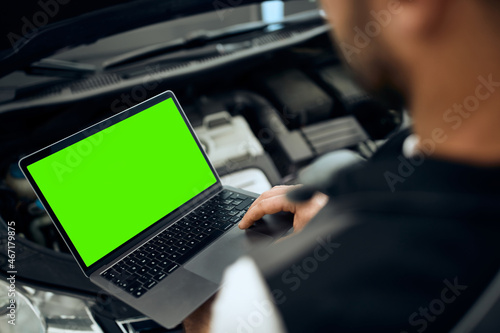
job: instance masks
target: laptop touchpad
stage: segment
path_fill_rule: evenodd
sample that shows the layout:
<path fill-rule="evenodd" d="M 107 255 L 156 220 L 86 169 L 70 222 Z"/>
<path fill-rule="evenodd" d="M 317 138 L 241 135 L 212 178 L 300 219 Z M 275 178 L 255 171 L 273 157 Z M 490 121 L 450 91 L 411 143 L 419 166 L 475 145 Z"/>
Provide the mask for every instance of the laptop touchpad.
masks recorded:
<path fill-rule="evenodd" d="M 248 253 L 254 248 L 260 247 L 268 245 L 273 241 L 272 237 L 248 230 L 243 231 L 235 227 L 228 232 L 203 251 L 191 261 L 184 266 L 184 268 L 209 280 L 218 284 L 221 282 L 224 271 L 227 267 L 233 263 L 240 257 Z"/>

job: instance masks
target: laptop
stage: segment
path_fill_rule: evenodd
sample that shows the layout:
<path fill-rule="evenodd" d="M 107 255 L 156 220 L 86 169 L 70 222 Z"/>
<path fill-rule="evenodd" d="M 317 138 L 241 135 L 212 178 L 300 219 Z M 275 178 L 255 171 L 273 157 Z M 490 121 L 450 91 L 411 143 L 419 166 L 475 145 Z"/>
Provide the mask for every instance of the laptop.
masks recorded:
<path fill-rule="evenodd" d="M 290 215 L 278 214 L 267 216 L 250 229 L 243 231 L 236 226 L 257 195 L 244 190 L 222 185 L 219 177 L 209 160 L 174 94 L 167 91 L 23 158 L 18 164 L 35 191 L 85 275 L 96 285 L 167 328 L 173 328 L 208 299 L 219 289 L 224 270 L 239 257 L 272 242 L 286 233 L 292 227 Z"/>

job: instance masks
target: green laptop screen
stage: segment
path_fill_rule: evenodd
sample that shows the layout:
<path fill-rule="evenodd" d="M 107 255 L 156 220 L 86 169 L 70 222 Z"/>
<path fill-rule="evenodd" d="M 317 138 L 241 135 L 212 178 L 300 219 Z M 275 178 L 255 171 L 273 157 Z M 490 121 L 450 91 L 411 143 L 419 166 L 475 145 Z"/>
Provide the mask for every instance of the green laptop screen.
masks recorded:
<path fill-rule="evenodd" d="M 173 100 L 170 98 L 32 164 L 27 166 L 28 170 L 86 265 L 91 265 L 195 196 L 216 183 L 216 179 L 176 106 Z"/>

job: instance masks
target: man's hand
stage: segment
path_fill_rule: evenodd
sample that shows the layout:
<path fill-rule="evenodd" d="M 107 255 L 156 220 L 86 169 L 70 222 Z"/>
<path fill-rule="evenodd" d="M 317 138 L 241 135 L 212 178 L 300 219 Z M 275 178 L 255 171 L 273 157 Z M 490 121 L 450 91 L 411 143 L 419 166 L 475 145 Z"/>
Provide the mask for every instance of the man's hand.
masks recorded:
<path fill-rule="evenodd" d="M 294 232 L 301 231 L 313 217 L 325 206 L 328 201 L 328 196 L 322 193 L 317 193 L 311 200 L 300 203 L 295 203 L 288 200 L 286 196 L 287 192 L 302 185 L 298 185 L 294 186 L 277 186 L 268 191 L 264 192 L 251 206 L 239 224 L 240 229 L 247 229 L 264 216 L 264 215 L 277 213 L 283 211 L 294 213 L 294 220 L 293 222 Z"/>

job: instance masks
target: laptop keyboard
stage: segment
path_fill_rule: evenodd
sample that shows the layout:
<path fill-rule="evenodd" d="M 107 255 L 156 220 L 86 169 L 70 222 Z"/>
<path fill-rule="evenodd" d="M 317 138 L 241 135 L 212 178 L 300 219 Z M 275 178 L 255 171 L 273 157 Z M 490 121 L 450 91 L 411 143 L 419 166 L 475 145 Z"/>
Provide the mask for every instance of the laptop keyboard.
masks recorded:
<path fill-rule="evenodd" d="M 243 216 L 255 198 L 227 190 L 224 190 L 191 213 L 169 227 L 123 259 L 101 274 L 105 278 L 135 297 L 141 296 L 178 268 L 240 221 Z"/>

